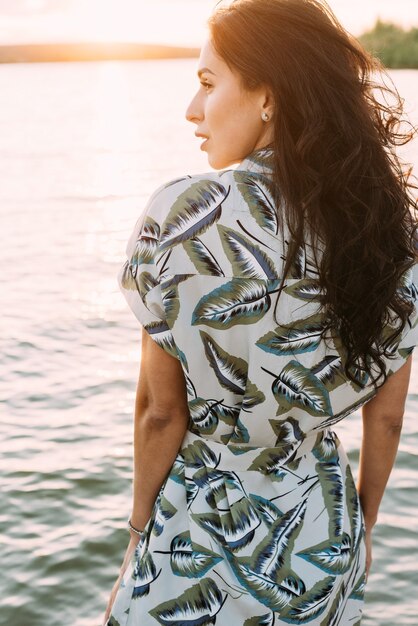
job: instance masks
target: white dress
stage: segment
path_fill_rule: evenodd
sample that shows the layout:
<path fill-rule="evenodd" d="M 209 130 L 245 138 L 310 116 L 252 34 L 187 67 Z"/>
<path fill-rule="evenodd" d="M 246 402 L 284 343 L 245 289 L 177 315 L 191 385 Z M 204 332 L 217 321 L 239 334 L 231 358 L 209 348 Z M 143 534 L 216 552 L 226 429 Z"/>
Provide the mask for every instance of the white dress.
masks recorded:
<path fill-rule="evenodd" d="M 301 248 L 278 301 L 275 321 L 273 311 L 289 241 L 280 236 L 272 198 L 272 150 L 266 147 L 252 152 L 237 168 L 185 177 L 168 182 L 153 193 L 128 242 L 128 257 L 119 275 L 121 288 L 137 318 L 156 342 L 181 362 L 187 386 L 190 415 L 189 426 L 172 468 L 162 485 L 137 548 L 118 591 L 108 626 L 200 625 L 251 626 L 293 624 L 316 626 L 358 626 L 361 620 L 365 579 L 365 552 L 363 515 L 347 457 L 332 427 L 376 394 L 368 379 L 358 372 L 356 385 L 343 374 L 346 352 L 336 335 L 325 343 L 320 334 L 324 319 L 319 302 L 318 276 L 308 242 Z M 389 374 L 400 368 L 417 344 L 417 306 L 388 363 Z M 400 290 L 417 304 L 418 264 L 404 275 Z"/>

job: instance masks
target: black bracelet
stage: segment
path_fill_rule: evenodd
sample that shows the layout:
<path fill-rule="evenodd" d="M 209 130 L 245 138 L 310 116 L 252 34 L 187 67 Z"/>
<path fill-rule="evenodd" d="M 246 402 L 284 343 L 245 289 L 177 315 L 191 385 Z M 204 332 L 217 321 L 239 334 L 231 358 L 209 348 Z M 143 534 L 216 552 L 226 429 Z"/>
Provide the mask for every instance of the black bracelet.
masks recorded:
<path fill-rule="evenodd" d="M 131 530 L 138 535 L 141 536 L 144 531 L 142 530 L 140 530 L 134 527 L 131 522 L 131 519 L 129 519 L 128 522 L 128 526 L 130 530 Z"/>

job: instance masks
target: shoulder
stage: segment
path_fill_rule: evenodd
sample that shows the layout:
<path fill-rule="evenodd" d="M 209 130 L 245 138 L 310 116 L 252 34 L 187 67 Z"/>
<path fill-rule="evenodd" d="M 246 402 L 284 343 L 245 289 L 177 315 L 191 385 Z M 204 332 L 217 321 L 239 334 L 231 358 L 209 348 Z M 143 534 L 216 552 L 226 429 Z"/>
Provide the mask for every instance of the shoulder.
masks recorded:
<path fill-rule="evenodd" d="M 200 173 L 192 175 L 188 174 L 168 180 L 155 189 L 149 198 L 141 215 L 152 219 L 162 226 L 169 217 L 174 218 L 179 212 L 204 211 L 217 204 L 221 203 L 228 198 L 231 193 L 232 187 L 236 186 L 234 175 L 235 170 L 224 170 Z"/>

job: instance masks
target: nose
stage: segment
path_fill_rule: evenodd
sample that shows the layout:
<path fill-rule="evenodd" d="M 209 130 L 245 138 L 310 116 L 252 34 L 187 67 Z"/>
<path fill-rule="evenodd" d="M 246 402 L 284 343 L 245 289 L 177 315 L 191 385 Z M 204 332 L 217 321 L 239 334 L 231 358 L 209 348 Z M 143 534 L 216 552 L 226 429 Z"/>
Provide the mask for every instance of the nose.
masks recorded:
<path fill-rule="evenodd" d="M 186 110 L 185 117 L 187 121 L 194 123 L 199 123 L 202 119 L 203 116 L 201 107 L 199 107 L 198 98 L 197 93 L 192 99 L 188 106 Z"/>

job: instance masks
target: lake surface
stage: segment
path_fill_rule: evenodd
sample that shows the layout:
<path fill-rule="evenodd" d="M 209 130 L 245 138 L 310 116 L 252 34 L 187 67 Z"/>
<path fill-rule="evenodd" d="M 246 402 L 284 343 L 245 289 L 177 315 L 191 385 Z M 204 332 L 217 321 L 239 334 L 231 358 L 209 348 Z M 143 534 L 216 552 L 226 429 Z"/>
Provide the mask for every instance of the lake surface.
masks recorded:
<path fill-rule="evenodd" d="M 172 177 L 211 170 L 184 112 L 197 86 L 196 59 L 186 60 L 0 65 L 0 180 L 1 271 L 0 418 L 0 564 L 0 626 L 98 626 L 128 541 L 126 523 L 131 503 L 133 409 L 140 351 L 140 329 L 117 287 L 116 274 L 125 257 L 125 243 L 145 202 L 155 188 Z M 417 354 L 415 350 L 413 372 L 399 454 L 382 505 L 375 533 L 374 561 L 367 591 L 365 626 L 416 626 L 418 613 L 418 415 Z M 391 71 L 415 124 L 418 118 L 418 71 Z M 354 413 L 337 429 L 356 471 L 361 433 L 360 414 Z M 412 162 L 418 163 L 418 146 L 416 140 L 400 153 Z"/>

